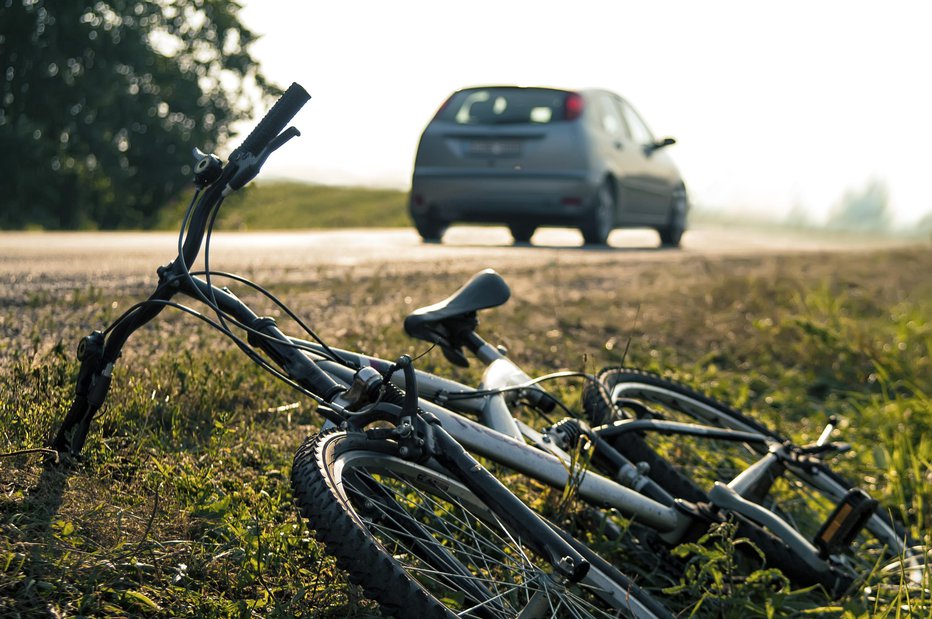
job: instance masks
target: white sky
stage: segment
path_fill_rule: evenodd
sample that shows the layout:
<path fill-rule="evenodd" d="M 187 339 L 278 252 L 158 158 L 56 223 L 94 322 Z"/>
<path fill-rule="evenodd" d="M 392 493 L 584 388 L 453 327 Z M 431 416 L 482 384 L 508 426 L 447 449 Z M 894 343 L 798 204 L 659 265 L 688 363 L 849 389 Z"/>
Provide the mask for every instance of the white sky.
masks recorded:
<path fill-rule="evenodd" d="M 464 86 L 495 83 L 608 88 L 631 100 L 658 137 L 673 136 L 679 141 L 670 151 L 681 170 L 695 203 L 709 207 L 784 213 L 798 205 L 820 220 L 848 190 L 863 188 L 871 177 L 886 182 L 899 223 L 909 223 L 932 211 L 932 2 L 795 0 L 777 2 L 717 1 L 470 0 L 462 3 L 439 0 L 245 0 L 241 18 L 251 30 L 265 36 L 252 47 L 267 76 L 284 87 L 296 80 L 314 97 L 294 121 L 304 135 L 271 158 L 263 174 L 334 184 L 363 184 L 408 187 L 419 134 L 449 93 Z"/>

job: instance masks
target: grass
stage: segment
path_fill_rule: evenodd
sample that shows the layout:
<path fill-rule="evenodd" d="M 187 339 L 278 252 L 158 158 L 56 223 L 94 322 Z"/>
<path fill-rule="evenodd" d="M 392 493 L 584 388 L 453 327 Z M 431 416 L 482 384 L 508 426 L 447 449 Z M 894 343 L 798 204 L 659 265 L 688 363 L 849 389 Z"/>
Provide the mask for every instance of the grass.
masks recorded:
<path fill-rule="evenodd" d="M 224 230 L 313 229 L 387 227 L 404 227 L 412 225 L 407 212 L 408 194 L 406 190 L 357 186 L 332 186 L 285 180 L 264 181 L 260 179 L 253 182 L 227 199 L 220 213 L 219 228 Z M 929 239 L 929 231 L 925 226 L 870 232 L 848 232 L 841 230 L 829 230 L 818 224 L 795 225 L 764 214 L 722 212 L 694 205 L 689 219 L 693 226 L 744 227 L 792 230 L 797 234 L 873 240 L 880 236 Z M 175 230 L 187 204 L 188 192 L 184 192 L 184 197 L 162 209 L 155 224 L 156 229 Z"/>
<path fill-rule="evenodd" d="M 218 221 L 219 228 L 226 230 L 241 230 L 378 227 L 398 227 L 411 226 L 407 213 L 407 192 L 402 190 L 308 184 L 291 181 L 256 181 L 226 200 Z M 160 214 L 158 229 L 175 230 L 187 204 L 186 200 L 167 207 Z"/>
<path fill-rule="evenodd" d="M 238 351 L 189 318 L 169 312 L 134 336 L 122 357 L 108 402 L 90 434 L 83 462 L 67 475 L 43 468 L 37 454 L 0 458 L 0 616 L 313 617 L 369 616 L 374 611 L 315 542 L 291 503 L 288 481 L 293 454 L 304 437 L 316 431 L 319 420 L 311 406 L 248 363 Z M 514 360 L 534 375 L 563 368 L 590 370 L 623 362 L 667 374 L 735 404 L 801 441 L 815 440 L 830 414 L 841 417 L 840 439 L 857 445 L 856 453 L 838 459 L 838 468 L 858 479 L 927 543 L 932 525 L 932 293 L 932 251 L 909 250 L 794 256 L 696 258 L 677 262 L 602 261 L 579 265 L 553 263 L 516 266 L 503 273 L 514 291 L 508 305 L 484 313 L 480 331 L 489 341 L 503 343 Z M 106 324 L 146 292 L 137 285 L 112 298 L 97 287 L 28 286 L 3 292 L 6 311 L 0 315 L 0 452 L 41 446 L 68 408 L 77 366 L 72 350 L 79 336 Z M 256 278 L 286 299 L 333 344 L 387 357 L 423 351 L 425 347 L 404 337 L 400 325 L 404 314 L 447 295 L 471 273 L 452 263 L 428 276 L 388 267 L 368 275 L 350 271 L 309 273 L 305 285 Z M 881 602 L 855 595 L 833 603 L 813 591 L 793 590 L 777 574 L 764 570 L 747 580 L 727 581 L 733 532 L 717 531 L 692 558 L 693 578 L 645 584 L 666 589 L 683 610 L 701 616 L 788 616 L 800 613 L 845 617 L 930 615 L 932 599 L 903 589 Z M 436 350 L 419 362 L 423 369 L 454 373 Z M 559 386 L 569 405 L 578 404 L 577 383 Z M 259 313 L 275 313 L 265 303 L 242 292 Z M 462 381 L 478 381 L 478 368 L 457 372 Z"/>

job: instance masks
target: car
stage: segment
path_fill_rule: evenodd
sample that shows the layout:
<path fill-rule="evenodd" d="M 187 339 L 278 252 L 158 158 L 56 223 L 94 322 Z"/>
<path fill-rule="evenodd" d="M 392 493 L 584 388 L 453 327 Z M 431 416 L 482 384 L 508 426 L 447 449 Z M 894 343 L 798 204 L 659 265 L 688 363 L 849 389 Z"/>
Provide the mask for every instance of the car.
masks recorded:
<path fill-rule="evenodd" d="M 676 141 L 671 138 L 655 139 L 642 118 L 626 100 L 610 91 L 599 89 L 571 90 L 543 87 L 487 86 L 461 89 L 450 96 L 424 130 L 417 150 L 409 199 L 409 213 L 420 236 L 427 242 L 439 242 L 449 225 L 458 222 L 507 224 L 516 243 L 528 243 L 538 226 L 578 227 L 586 244 L 604 245 L 614 228 L 647 227 L 659 231 L 661 246 L 678 247 L 686 227 L 689 203 L 684 182 L 666 151 Z"/>

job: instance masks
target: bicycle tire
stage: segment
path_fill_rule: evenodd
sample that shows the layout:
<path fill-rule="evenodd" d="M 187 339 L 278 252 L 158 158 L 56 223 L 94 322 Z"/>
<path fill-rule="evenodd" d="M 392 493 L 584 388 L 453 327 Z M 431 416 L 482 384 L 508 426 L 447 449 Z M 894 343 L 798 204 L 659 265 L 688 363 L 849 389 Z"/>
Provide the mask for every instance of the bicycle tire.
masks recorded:
<path fill-rule="evenodd" d="M 623 367 L 604 368 L 598 375 L 600 386 L 587 385 L 584 394 L 584 407 L 591 422 L 599 425 L 610 421 L 615 409 L 607 397 L 634 398 L 658 410 L 663 418 L 675 421 L 697 422 L 732 429 L 759 432 L 779 442 L 786 440 L 783 436 L 730 406 L 680 383 L 643 370 Z M 632 461 L 646 463 L 649 467 L 649 476 L 673 495 L 697 503 L 709 501 L 705 488 L 711 488 L 711 481 L 732 479 L 741 469 L 723 470 L 722 464 L 728 457 L 743 458 L 739 466 L 744 467 L 762 456 L 748 445 L 725 441 L 717 442 L 706 439 L 692 439 L 678 435 L 674 439 L 647 438 L 648 433 L 626 435 L 615 440 L 614 447 Z M 821 583 L 834 595 L 840 594 L 851 584 L 861 580 L 884 560 L 893 561 L 901 558 L 918 560 L 920 553 L 911 550 L 919 545 L 883 510 L 878 507 L 850 550 L 843 556 L 832 556 L 838 568 L 835 579 L 820 576 L 802 565 L 790 549 L 754 532 L 754 527 L 742 530 L 786 576 L 801 584 Z M 785 476 L 759 502 L 792 523 L 805 536 L 811 539 L 834 506 L 853 485 L 824 463 L 816 463 L 809 477 L 793 476 L 791 481 Z M 717 462 L 711 471 L 700 471 L 702 453 L 715 453 Z M 706 448 L 695 448 L 700 440 Z"/>
<path fill-rule="evenodd" d="M 545 616 L 588 616 L 673 617 L 665 608 L 624 575 L 567 534 L 557 529 L 593 566 L 580 584 L 565 587 L 546 576 L 543 562 L 529 548 L 519 544 L 484 504 L 438 465 L 422 465 L 398 458 L 393 442 L 367 439 L 362 434 L 331 430 L 305 440 L 296 455 L 291 478 L 295 500 L 311 528 L 354 582 L 389 615 L 419 617 L 514 617 L 522 604 L 546 602 L 551 605 Z"/>

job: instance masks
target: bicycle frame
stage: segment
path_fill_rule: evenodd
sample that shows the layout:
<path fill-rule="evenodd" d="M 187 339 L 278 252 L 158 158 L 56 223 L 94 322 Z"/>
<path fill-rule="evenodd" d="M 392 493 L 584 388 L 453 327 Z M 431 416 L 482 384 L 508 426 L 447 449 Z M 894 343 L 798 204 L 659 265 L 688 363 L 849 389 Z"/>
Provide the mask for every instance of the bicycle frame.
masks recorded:
<path fill-rule="evenodd" d="M 548 437 L 515 418 L 503 394 L 464 397 L 471 392 L 489 391 L 526 384 L 532 380 L 519 367 L 493 347 L 486 344 L 478 349 L 477 357 L 487 365 L 479 388 L 475 388 L 427 372 L 417 371 L 417 382 L 421 407 L 437 416 L 446 430 L 467 449 L 554 488 L 561 489 L 571 482 L 570 455 L 553 444 Z M 649 420 L 624 420 L 593 430 L 606 439 L 629 431 L 644 431 L 668 434 L 686 434 L 754 445 L 762 455 L 759 461 L 726 483 L 716 482 L 709 499 L 715 507 L 740 514 L 766 527 L 786 544 L 813 570 L 825 574 L 831 567 L 817 547 L 778 515 L 745 498 L 778 467 L 782 467 L 824 491 L 834 500 L 840 500 L 850 489 L 794 459 L 788 447 L 752 427 L 726 428 L 695 424 Z M 592 504 L 612 508 L 657 531 L 669 542 L 676 543 L 694 523 L 694 517 L 688 511 L 675 506 L 672 496 L 665 503 L 644 495 L 644 485 L 653 484 L 645 475 L 635 474 L 620 482 L 588 469 L 574 484 L 579 497 Z M 383 370 L 390 364 L 385 360 L 341 349 L 332 349 L 352 365 Z M 875 515 L 875 526 L 886 533 L 884 541 L 899 552 L 905 548 L 895 531 Z M 345 381 L 351 381 L 353 370 L 327 360 L 317 359 L 322 368 Z M 296 343 L 323 351 L 316 343 L 295 339 Z M 404 389 L 404 380 L 398 376 L 392 381 Z M 449 394 L 457 394 L 455 401 L 444 401 Z M 667 494 L 654 484 L 656 493 Z M 477 416 L 479 423 L 464 415 Z"/>
<path fill-rule="evenodd" d="M 437 416 L 443 428 L 469 451 L 498 462 L 554 488 L 563 488 L 569 483 L 572 472 L 568 467 L 569 456 L 560 457 L 484 425 L 456 412 L 435 404 L 422 396 L 419 404 L 424 410 Z M 690 519 L 672 507 L 660 504 L 634 490 L 611 480 L 593 471 L 587 471 L 577 485 L 578 495 L 592 503 L 617 508 L 661 532 L 672 533 L 691 523 Z M 423 393 L 422 384 L 430 384 L 432 390 L 443 391 L 462 385 L 427 373 L 418 373 L 418 389 Z M 319 365 L 329 373 L 349 383 L 353 375 L 353 370 L 330 361 L 321 360 Z M 542 441 L 540 435 L 527 426 L 516 422 L 516 426 Z M 371 360 L 374 368 L 385 361 L 356 355 L 362 360 Z M 481 413 L 488 405 L 480 407 L 473 404 L 474 408 L 467 412 Z M 482 399 L 496 399 L 500 396 L 482 396 Z M 551 446 L 555 452 L 560 453 L 557 447 Z"/>

